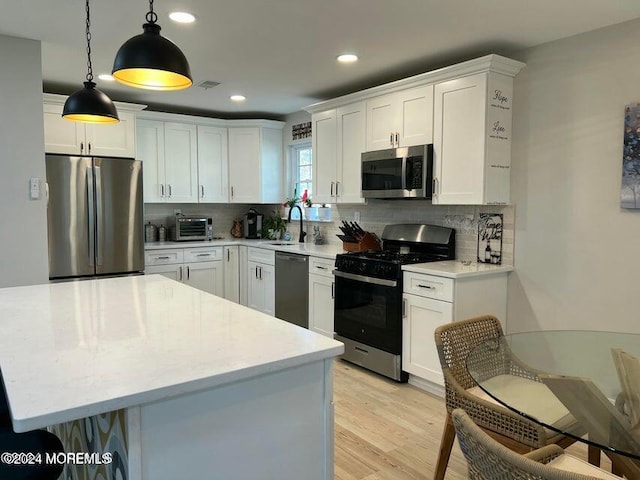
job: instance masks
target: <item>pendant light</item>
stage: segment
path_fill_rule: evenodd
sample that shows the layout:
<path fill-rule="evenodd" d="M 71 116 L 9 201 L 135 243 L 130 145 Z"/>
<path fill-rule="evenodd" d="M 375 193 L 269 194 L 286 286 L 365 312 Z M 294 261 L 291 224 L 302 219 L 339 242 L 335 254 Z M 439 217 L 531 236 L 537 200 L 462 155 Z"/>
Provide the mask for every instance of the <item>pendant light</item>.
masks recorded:
<path fill-rule="evenodd" d="M 188 62 L 184 54 L 174 43 L 160 35 L 161 27 L 156 23 L 157 15 L 153 10 L 153 0 L 149 0 L 150 10 L 146 15 L 147 22 L 143 26 L 143 33 L 131 38 L 122 45 L 116 55 L 112 75 L 119 82 L 132 87 L 154 90 L 180 90 L 192 86 L 192 77 Z"/>
<path fill-rule="evenodd" d="M 66 119 L 76 121 L 88 123 L 117 123 L 119 120 L 116 108 L 110 98 L 105 94 L 96 88 L 93 78 L 91 58 L 91 49 L 90 42 L 91 38 L 90 27 L 90 15 L 89 0 L 86 0 L 86 16 L 87 64 L 88 70 L 84 84 L 84 88 L 72 94 L 65 102 L 63 109 L 62 117 Z"/>

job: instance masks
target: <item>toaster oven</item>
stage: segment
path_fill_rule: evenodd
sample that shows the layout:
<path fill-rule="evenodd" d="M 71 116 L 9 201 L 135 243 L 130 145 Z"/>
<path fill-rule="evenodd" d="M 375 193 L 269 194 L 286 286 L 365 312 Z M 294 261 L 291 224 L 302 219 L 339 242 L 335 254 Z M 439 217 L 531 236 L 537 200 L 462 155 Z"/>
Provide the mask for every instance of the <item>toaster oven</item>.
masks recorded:
<path fill-rule="evenodd" d="M 213 240 L 213 221 L 212 217 L 192 215 L 177 215 L 169 220 L 169 238 L 173 241 L 188 241 L 209 240 Z"/>

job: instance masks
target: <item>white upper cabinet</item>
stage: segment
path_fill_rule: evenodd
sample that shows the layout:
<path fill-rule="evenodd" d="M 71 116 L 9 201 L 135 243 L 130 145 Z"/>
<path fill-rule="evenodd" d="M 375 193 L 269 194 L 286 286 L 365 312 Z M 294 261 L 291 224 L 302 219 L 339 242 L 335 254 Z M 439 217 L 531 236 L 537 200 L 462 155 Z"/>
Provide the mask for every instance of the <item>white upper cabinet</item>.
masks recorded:
<path fill-rule="evenodd" d="M 312 140 L 314 177 L 314 201 L 318 203 L 364 203 L 361 194 L 361 155 L 365 147 L 365 102 L 359 102 L 312 115 L 312 127 L 313 133 Z"/>
<path fill-rule="evenodd" d="M 66 96 L 45 94 L 43 108 L 45 143 L 45 152 L 75 155 L 91 155 L 121 157 L 135 157 L 135 112 L 142 109 L 143 105 L 127 104 L 115 102 L 120 122 L 113 124 L 90 124 L 67 120 L 61 117 Z"/>
<path fill-rule="evenodd" d="M 165 202 L 165 179 L 164 122 L 152 120 L 138 119 L 136 122 L 136 158 L 143 162 L 143 196 L 146 203 Z"/>
<path fill-rule="evenodd" d="M 282 186 L 283 158 L 282 144 L 283 140 L 282 134 L 283 122 L 252 121 L 229 121 L 228 138 L 230 202 L 235 203 L 281 203 L 283 198 Z M 260 123 L 252 126 L 251 123 Z"/>
<path fill-rule="evenodd" d="M 199 125 L 197 127 L 198 174 L 199 202 L 204 203 L 226 203 L 229 199 L 228 172 L 228 161 L 227 128 Z"/>
<path fill-rule="evenodd" d="M 367 127 L 366 144 L 366 150 L 371 151 L 432 143 L 433 135 L 433 85 L 426 85 L 420 87 L 403 90 L 368 100 L 366 107 L 367 111 L 366 118 Z"/>
<path fill-rule="evenodd" d="M 433 204 L 509 204 L 512 100 L 513 94 L 512 77 L 492 72 L 485 72 L 439 83 L 435 87 L 434 168 Z"/>

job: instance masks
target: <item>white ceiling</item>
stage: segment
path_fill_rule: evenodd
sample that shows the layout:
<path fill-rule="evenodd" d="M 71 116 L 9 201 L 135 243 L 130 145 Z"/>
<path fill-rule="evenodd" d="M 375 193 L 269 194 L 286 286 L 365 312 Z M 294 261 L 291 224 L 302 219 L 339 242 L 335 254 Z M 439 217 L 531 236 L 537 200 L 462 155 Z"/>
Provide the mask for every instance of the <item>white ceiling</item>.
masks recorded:
<path fill-rule="evenodd" d="M 535 45 L 639 17 L 640 1 L 635 0 L 219 0 L 156 0 L 154 4 L 163 33 L 181 48 L 189 60 L 196 85 L 208 79 L 222 84 L 207 91 L 196 86 L 180 92 L 148 92 L 97 80 L 98 87 L 115 99 L 149 104 L 159 109 L 233 117 L 258 115 L 275 118 L 296 111 L 311 103 L 489 53 L 507 54 Z M 85 17 L 84 0 L 0 0 L 0 34 L 42 40 L 42 66 L 46 92 L 70 93 L 82 87 L 86 72 Z M 140 33 L 149 2 L 144 0 L 91 0 L 93 74 L 110 73 L 114 56 L 121 44 L 133 35 Z M 168 11 L 189 10 L 197 16 L 196 24 L 176 25 L 167 18 Z M 346 51 L 358 53 L 361 61 L 351 65 L 336 64 L 335 56 Z M 242 93 L 248 98 L 244 104 L 234 104 L 228 98 L 233 93 Z"/>

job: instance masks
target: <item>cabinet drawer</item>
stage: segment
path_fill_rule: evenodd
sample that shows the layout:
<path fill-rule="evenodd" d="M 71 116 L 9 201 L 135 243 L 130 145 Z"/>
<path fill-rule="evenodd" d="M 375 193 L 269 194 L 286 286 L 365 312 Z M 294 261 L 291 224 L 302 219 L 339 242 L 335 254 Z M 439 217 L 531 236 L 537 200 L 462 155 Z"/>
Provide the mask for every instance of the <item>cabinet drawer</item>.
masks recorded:
<path fill-rule="evenodd" d="M 162 265 L 181 263 L 183 263 L 183 249 L 168 249 L 166 250 L 154 250 L 145 252 L 145 266 Z"/>
<path fill-rule="evenodd" d="M 410 272 L 404 272 L 403 277 L 403 289 L 405 293 L 409 293 L 429 298 L 451 302 L 453 302 L 453 291 L 454 279 L 431 275 L 427 275 Z"/>
<path fill-rule="evenodd" d="M 333 277 L 332 271 L 334 268 L 335 261 L 330 259 L 325 258 L 313 257 L 309 257 L 309 274 L 316 274 L 328 277 Z"/>
<path fill-rule="evenodd" d="M 275 251 L 261 248 L 249 247 L 248 250 L 248 260 L 251 261 L 271 265 L 275 265 Z"/>
<path fill-rule="evenodd" d="M 184 250 L 184 263 L 195 262 L 202 262 L 211 261 L 222 260 L 223 256 L 223 247 L 210 247 L 206 248 L 189 248 Z"/>

